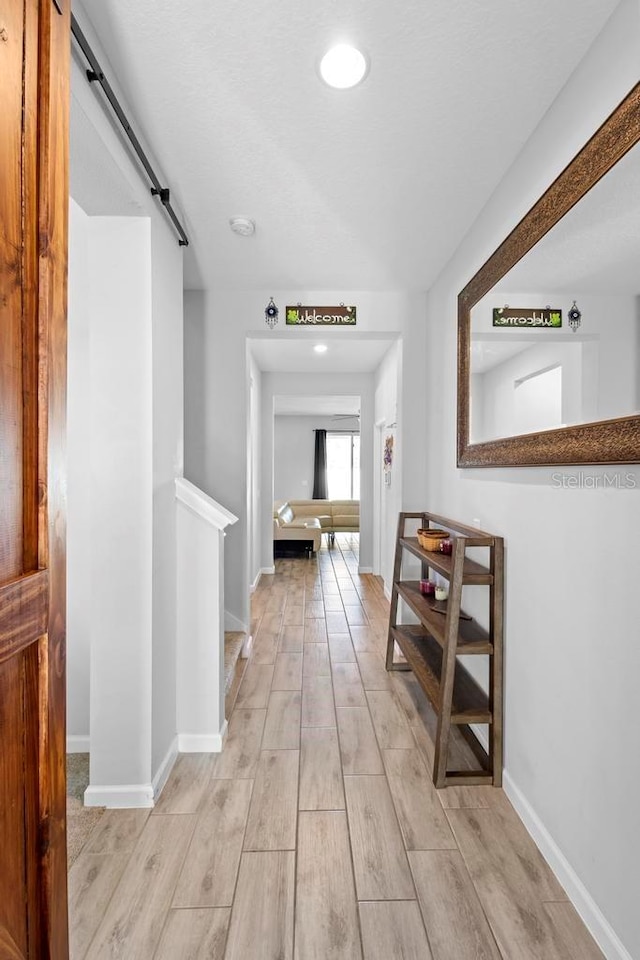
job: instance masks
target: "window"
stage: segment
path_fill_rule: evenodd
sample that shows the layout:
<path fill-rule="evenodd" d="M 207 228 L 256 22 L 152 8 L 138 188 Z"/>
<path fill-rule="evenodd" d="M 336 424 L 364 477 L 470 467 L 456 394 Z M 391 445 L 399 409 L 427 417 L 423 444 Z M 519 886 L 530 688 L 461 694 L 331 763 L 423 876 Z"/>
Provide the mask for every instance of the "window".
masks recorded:
<path fill-rule="evenodd" d="M 349 499 L 360 500 L 360 435 L 347 433 L 327 433 L 327 473 L 328 495 L 329 499 Z"/>

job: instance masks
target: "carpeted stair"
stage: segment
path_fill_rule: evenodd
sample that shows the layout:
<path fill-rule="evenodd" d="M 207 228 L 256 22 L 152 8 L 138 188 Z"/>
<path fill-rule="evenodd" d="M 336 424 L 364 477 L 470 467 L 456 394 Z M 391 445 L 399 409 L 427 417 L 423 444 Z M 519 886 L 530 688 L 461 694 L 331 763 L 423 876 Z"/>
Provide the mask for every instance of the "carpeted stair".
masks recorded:
<path fill-rule="evenodd" d="M 67 770 L 67 840 L 68 868 L 70 868 L 82 849 L 95 825 L 104 813 L 105 807 L 83 807 L 84 792 L 89 783 L 89 753 L 67 754 L 66 762 Z"/>
<path fill-rule="evenodd" d="M 224 658 L 225 680 L 225 695 L 228 694 L 233 682 L 237 662 L 240 656 L 245 640 L 245 636 L 244 632 L 228 631 L 225 634 L 225 649 Z"/>

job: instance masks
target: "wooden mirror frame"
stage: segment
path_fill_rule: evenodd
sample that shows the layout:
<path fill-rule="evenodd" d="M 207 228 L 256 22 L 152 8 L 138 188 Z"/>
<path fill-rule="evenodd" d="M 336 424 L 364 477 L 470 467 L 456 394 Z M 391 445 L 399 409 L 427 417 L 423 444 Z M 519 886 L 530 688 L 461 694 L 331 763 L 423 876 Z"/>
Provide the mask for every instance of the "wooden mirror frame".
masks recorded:
<path fill-rule="evenodd" d="M 458 296 L 458 376 L 457 465 L 462 467 L 552 465 L 567 464 L 640 463 L 640 414 L 471 444 L 469 435 L 470 387 L 471 310 L 509 271 L 640 139 L 640 82 L 608 118 L 464 288 Z"/>

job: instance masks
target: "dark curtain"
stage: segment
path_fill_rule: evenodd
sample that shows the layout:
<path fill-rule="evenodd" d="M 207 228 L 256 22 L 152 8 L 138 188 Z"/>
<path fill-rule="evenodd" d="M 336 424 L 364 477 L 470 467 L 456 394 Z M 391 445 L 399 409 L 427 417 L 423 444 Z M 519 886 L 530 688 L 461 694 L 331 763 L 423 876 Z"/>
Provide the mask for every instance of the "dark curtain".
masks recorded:
<path fill-rule="evenodd" d="M 315 432 L 314 482 L 312 498 L 315 499 L 328 499 L 327 483 L 326 430 L 318 429 Z"/>

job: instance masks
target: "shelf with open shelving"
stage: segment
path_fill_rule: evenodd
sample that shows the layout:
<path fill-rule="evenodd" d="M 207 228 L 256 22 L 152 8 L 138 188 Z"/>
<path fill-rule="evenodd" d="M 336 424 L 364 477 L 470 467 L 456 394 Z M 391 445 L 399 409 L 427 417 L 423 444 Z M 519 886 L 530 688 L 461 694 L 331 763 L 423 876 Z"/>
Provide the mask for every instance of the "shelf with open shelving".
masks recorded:
<path fill-rule="evenodd" d="M 403 513 L 399 515 L 387 651 L 387 670 L 411 668 L 437 715 L 433 777 L 437 788 L 451 784 L 502 783 L 502 662 L 504 545 L 502 538 L 431 513 Z M 407 553 L 421 561 L 423 580 L 435 573 L 449 582 L 449 597 L 443 604 L 421 593 L 419 580 L 402 578 L 403 561 Z M 423 527 L 434 525 L 451 531 L 452 555 L 424 550 L 416 537 L 406 535 L 407 523 L 418 519 Z M 478 771 L 449 769 L 449 744 L 452 726 L 457 726 L 471 747 L 481 767 Z M 489 592 L 489 627 L 485 628 L 462 610 L 463 588 L 470 585 L 487 587 Z M 460 656 L 487 656 L 489 666 L 489 684 L 486 692 L 460 660 Z M 403 601 L 420 623 L 398 623 L 399 600 Z M 484 548 L 489 556 L 486 565 L 466 555 L 469 548 Z M 488 728 L 488 750 L 479 740 L 473 728 L 477 723 Z M 395 663 L 394 656 L 396 644 L 407 663 Z"/>

